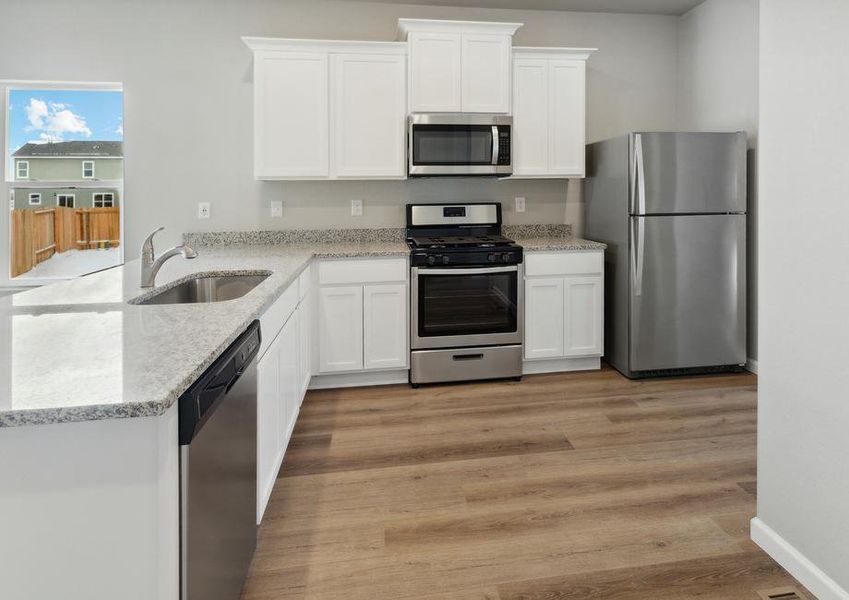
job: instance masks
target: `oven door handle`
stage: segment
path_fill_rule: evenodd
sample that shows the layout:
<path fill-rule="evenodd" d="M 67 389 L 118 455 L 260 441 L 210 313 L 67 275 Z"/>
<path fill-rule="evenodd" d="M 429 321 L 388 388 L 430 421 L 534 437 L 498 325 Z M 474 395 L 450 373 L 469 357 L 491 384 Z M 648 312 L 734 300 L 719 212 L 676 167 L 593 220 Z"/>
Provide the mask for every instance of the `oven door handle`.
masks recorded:
<path fill-rule="evenodd" d="M 494 267 L 472 268 L 445 268 L 429 269 L 415 268 L 416 274 L 421 275 L 483 275 L 496 273 L 513 272 L 518 272 L 518 265 L 512 265 L 514 266 Z"/>

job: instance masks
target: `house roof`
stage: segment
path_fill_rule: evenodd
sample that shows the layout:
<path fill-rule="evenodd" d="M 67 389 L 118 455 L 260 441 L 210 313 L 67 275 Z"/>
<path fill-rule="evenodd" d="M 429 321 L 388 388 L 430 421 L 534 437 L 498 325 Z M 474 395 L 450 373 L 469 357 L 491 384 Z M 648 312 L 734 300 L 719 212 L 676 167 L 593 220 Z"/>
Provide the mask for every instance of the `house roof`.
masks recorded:
<path fill-rule="evenodd" d="M 67 141 L 63 142 L 37 143 L 30 142 L 25 144 L 12 154 L 15 157 L 119 157 L 123 157 L 122 142 L 118 141 Z"/>

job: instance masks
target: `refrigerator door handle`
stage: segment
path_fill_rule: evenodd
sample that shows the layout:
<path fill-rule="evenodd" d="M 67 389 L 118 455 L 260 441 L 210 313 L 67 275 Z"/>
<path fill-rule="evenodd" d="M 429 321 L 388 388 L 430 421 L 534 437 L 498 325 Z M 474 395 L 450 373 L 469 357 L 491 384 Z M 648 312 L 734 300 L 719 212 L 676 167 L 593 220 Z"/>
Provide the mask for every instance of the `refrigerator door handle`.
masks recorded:
<path fill-rule="evenodd" d="M 632 218 L 631 247 L 631 270 L 632 274 L 634 297 L 640 297 L 642 293 L 642 285 L 644 265 L 645 231 L 645 226 L 643 218 L 639 217 Z"/>
<path fill-rule="evenodd" d="M 634 168 L 635 172 L 634 177 L 636 181 L 634 192 L 636 199 L 634 209 L 636 213 L 641 215 L 645 214 L 646 208 L 646 195 L 644 155 L 643 153 L 642 134 L 635 134 L 635 161 Z"/>

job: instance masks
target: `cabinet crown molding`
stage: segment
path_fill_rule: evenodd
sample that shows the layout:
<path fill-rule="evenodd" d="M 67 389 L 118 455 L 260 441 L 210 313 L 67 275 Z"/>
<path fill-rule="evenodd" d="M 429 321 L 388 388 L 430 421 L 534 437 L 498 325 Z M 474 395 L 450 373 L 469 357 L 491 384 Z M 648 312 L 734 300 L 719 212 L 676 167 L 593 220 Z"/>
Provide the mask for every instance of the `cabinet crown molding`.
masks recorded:
<path fill-rule="evenodd" d="M 513 55 L 517 58 L 527 57 L 542 58 L 569 58 L 579 60 L 587 60 L 594 53 L 598 51 L 598 48 L 579 48 L 557 47 L 521 47 L 513 46 Z"/>
<path fill-rule="evenodd" d="M 343 40 L 326 40 L 287 38 L 253 37 L 245 36 L 241 38 L 244 44 L 254 52 L 263 51 L 282 51 L 332 53 L 358 53 L 404 55 L 407 53 L 407 44 L 399 42 Z"/>
<path fill-rule="evenodd" d="M 436 33 L 458 33 L 504 35 L 512 35 L 525 24 L 518 23 L 447 20 L 399 18 L 398 25 L 397 41 L 405 41 L 409 33 L 417 32 Z"/>

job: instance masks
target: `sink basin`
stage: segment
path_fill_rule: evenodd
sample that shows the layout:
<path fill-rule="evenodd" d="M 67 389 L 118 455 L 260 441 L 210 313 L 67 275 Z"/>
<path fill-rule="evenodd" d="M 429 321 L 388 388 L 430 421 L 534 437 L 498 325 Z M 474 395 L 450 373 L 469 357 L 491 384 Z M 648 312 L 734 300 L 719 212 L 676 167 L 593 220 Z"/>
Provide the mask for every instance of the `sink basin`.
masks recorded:
<path fill-rule="evenodd" d="M 252 290 L 269 276 L 268 274 L 254 274 L 242 275 L 233 275 L 199 276 L 184 281 L 144 299 L 131 302 L 140 305 L 183 304 L 206 303 L 225 301 L 242 297 Z"/>

